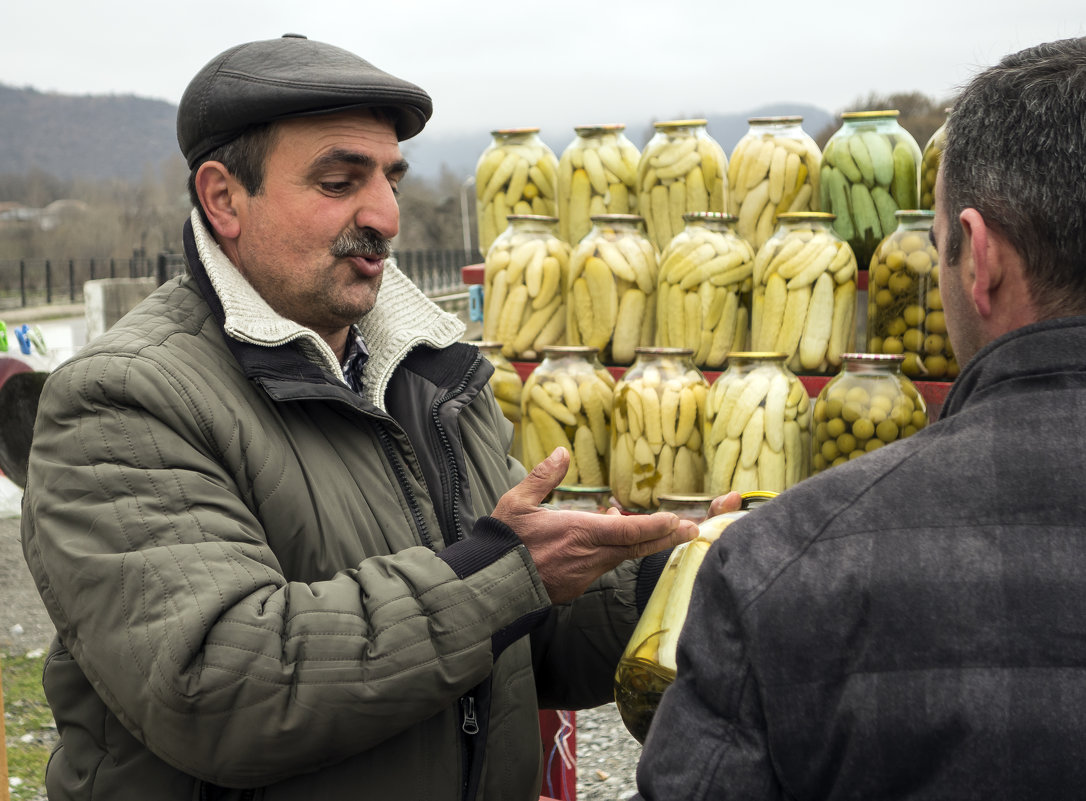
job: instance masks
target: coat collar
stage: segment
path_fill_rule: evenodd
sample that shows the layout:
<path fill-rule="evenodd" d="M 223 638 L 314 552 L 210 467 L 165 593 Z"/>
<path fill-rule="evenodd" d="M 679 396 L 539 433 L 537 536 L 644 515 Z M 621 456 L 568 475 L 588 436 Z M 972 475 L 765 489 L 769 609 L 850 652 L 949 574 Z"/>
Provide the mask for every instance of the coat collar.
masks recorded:
<path fill-rule="evenodd" d="M 443 311 L 423 294 L 389 259 L 386 263 L 377 305 L 357 323 L 370 353 L 363 372 L 363 393 L 367 401 L 384 410 L 384 395 L 395 368 L 412 349 L 420 345 L 442 348 L 460 340 L 466 327 L 457 316 Z M 343 380 L 342 369 L 331 348 L 312 330 L 281 316 L 263 299 L 226 256 L 204 224 L 198 211 L 194 209 L 189 220 L 199 261 L 222 310 L 221 320 L 225 334 L 236 341 L 271 348 L 296 343 L 307 359 Z"/>
<path fill-rule="evenodd" d="M 1086 353 L 1086 316 L 1074 316 L 1043 321 L 1019 328 L 996 339 L 984 346 L 963 369 L 951 388 L 942 408 L 941 417 L 945 417 L 958 411 L 987 392 L 994 391 L 1007 381 L 1034 378 L 1075 377 L 1080 381 L 1086 381 L 1086 361 L 1081 354 Z"/>

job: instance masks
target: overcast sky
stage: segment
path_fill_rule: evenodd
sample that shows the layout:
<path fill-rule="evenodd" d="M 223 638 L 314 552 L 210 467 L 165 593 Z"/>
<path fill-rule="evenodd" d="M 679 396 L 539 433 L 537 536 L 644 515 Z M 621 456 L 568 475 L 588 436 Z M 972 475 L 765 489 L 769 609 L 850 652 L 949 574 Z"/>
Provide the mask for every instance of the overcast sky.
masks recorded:
<path fill-rule="evenodd" d="M 0 84 L 73 94 L 133 94 L 177 103 L 192 75 L 214 55 L 237 43 L 296 32 L 352 50 L 380 67 L 415 82 L 431 93 L 435 102 L 432 134 L 492 128 L 621 122 L 745 111 L 775 101 L 810 103 L 836 113 L 870 92 L 921 91 L 942 101 L 979 69 L 1020 48 L 1053 39 L 1086 35 L 1083 0 L 963 0 L 922 1 L 668 0 L 387 0 L 383 3 L 333 0 L 196 0 L 167 4 L 136 0 L 0 0 Z"/>

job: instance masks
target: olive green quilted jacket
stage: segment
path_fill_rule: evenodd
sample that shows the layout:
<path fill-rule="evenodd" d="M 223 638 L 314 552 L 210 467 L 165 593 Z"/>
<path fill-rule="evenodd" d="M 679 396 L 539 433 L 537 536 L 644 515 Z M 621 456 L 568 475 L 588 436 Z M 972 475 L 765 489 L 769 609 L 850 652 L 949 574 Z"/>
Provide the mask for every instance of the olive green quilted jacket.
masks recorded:
<path fill-rule="evenodd" d="M 576 708 L 608 701 L 611 672 L 637 617 L 638 566 L 632 563 L 605 577 L 572 606 L 552 607 L 527 552 L 509 529 L 486 514 L 524 471 L 507 458 L 509 430 L 486 384 L 490 367 L 469 344 L 457 343 L 461 324 L 432 305 L 390 264 L 377 308 L 360 325 L 369 350 L 363 399 L 347 388 L 332 352 L 313 333 L 274 315 L 235 271 L 194 216 L 185 233 L 191 275 L 166 283 L 118 324 L 51 375 L 41 400 L 24 504 L 23 550 L 59 634 L 43 678 L 61 736 L 46 775 L 51 799 L 449 799 L 535 799 L 539 792 L 542 759 L 536 703 Z"/>

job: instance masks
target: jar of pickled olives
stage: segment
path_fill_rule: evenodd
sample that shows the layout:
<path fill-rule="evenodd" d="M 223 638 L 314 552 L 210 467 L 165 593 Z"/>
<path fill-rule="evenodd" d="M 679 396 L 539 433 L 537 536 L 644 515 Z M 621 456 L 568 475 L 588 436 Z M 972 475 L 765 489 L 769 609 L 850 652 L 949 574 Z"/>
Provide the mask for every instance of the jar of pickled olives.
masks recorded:
<path fill-rule="evenodd" d="M 513 425 L 514 435 L 509 454 L 522 461 L 521 429 L 523 382 L 515 368 L 502 353 L 502 344 L 497 342 L 480 342 L 477 346 L 482 355 L 490 362 L 494 369 L 488 383 L 503 414 Z"/>
<path fill-rule="evenodd" d="M 902 355 L 852 353 L 845 356 L 841 372 L 827 383 L 819 393 L 814 406 L 812 448 L 812 474 L 840 464 L 915 433 L 929 424 L 926 405 L 915 385 L 901 372 Z"/>
<path fill-rule="evenodd" d="M 939 254 L 929 238 L 935 212 L 924 210 L 904 210 L 896 213 L 898 228 L 880 243 L 873 256 L 869 273 L 867 321 L 867 350 L 872 353 L 901 354 L 903 358 L 901 369 L 907 377 L 931 380 L 951 380 L 958 374 L 958 366 L 950 345 L 939 287 Z"/>
<path fill-rule="evenodd" d="M 691 119 L 659 122 L 654 124 L 655 133 L 642 151 L 638 172 L 638 211 L 645 218 L 649 238 L 661 252 L 672 238 L 684 228 L 683 215 L 688 212 L 711 211 L 722 213 L 727 212 L 727 158 L 722 148 L 708 133 L 706 119 Z"/>
<path fill-rule="evenodd" d="M 898 110 L 849 112 L 842 114 L 842 125 L 830 138 L 823 151 L 820 186 L 820 208 L 835 215 L 834 227 L 840 236 L 850 244 L 861 267 L 867 266 L 879 241 L 896 227 L 894 211 L 918 208 L 920 150 L 915 140 L 898 122 Z"/>
<path fill-rule="evenodd" d="M 508 214 L 555 216 L 557 212 L 556 202 L 557 188 L 557 157 L 538 135 L 539 128 L 518 128 L 492 131 L 492 141 L 481 155 L 477 163 L 475 174 L 477 222 L 480 252 L 485 256 L 491 244 L 506 227 Z"/>
<path fill-rule="evenodd" d="M 801 381 L 786 366 L 786 355 L 782 353 L 735 352 L 728 355 L 727 369 L 712 383 L 706 400 L 704 448 L 707 470 L 706 490 L 712 497 L 734 490 L 744 493 L 758 490 L 780 493 L 808 476 L 809 469 L 811 408 L 808 394 Z"/>
<path fill-rule="evenodd" d="M 627 512 L 648 512 L 658 510 L 660 494 L 704 492 L 705 464 L 702 449 L 702 431 L 708 382 L 692 361 L 691 349 L 639 347 L 633 364 L 616 384 L 612 420 L 610 485 L 615 498 Z"/>
<path fill-rule="evenodd" d="M 591 216 L 609 214 L 632 214 L 637 212 L 637 174 L 640 152 L 624 133 L 625 125 L 615 124 L 580 126 L 575 128 L 575 138 L 562 153 L 558 163 L 557 192 L 560 237 L 572 246 L 576 244 L 591 230 Z"/>
<path fill-rule="evenodd" d="M 677 672 L 676 654 L 678 637 L 687 617 L 695 577 L 711 544 L 716 541 L 727 526 L 744 516 L 756 505 L 766 502 L 766 493 L 743 497 L 742 509 L 708 518 L 699 524 L 699 532 L 696 538 L 673 549 L 616 669 L 614 683 L 616 704 L 626 728 L 637 741 L 643 743 L 663 693 L 675 680 Z"/>
<path fill-rule="evenodd" d="M 777 230 L 757 254 L 754 265 L 752 315 L 752 350 L 766 352 L 782 352 L 787 355 L 789 368 L 797 373 L 832 374 L 839 368 L 842 354 L 854 348 L 857 305 L 857 263 L 851 247 L 833 230 L 833 215 L 821 211 L 780 214 Z"/>
<path fill-rule="evenodd" d="M 818 211 L 821 153 L 815 141 L 803 130 L 801 116 L 749 118 L 749 131 L 740 139 L 732 153 L 728 166 L 729 212 L 738 218 L 737 232 L 757 251 L 775 231 L 777 214 L 784 212 Z"/>
<path fill-rule="evenodd" d="M 922 152 L 920 180 L 920 209 L 935 210 L 935 185 L 939 167 L 946 140 L 946 121 L 931 135 Z M 947 109 L 948 116 L 951 109 Z"/>
<path fill-rule="evenodd" d="M 730 351 L 747 349 L 754 255 L 752 247 L 735 232 L 735 217 L 711 212 L 697 212 L 684 215 L 686 226 L 682 233 L 673 238 L 662 255 L 657 295 L 656 342 L 658 346 L 691 348 L 694 352 L 694 362 L 699 368 L 719 369 Z"/>
<path fill-rule="evenodd" d="M 651 345 L 654 339 L 658 269 L 658 253 L 645 235 L 643 218 L 636 215 L 599 215 L 592 218 L 593 228 L 572 250 L 568 277 L 567 304 L 567 343 L 598 348 L 602 362 L 613 364 L 631 364 L 636 347 Z"/>
<path fill-rule="evenodd" d="M 552 346 L 545 349 L 543 361 L 527 376 L 523 387 L 522 417 L 524 465 L 531 470 L 558 447 L 564 447 L 572 455 L 564 481 L 566 485 L 599 487 L 608 484 L 611 414 L 615 382 L 613 377 L 598 361 L 596 349 L 587 347 Z"/>
<path fill-rule="evenodd" d="M 555 235 L 556 217 L 541 215 L 510 215 L 507 227 L 488 250 L 485 261 L 483 307 L 483 336 L 485 340 L 501 342 L 503 355 L 512 359 L 537 360 L 544 347 L 561 342 L 564 336 L 567 316 L 565 301 L 569 254 L 569 246 Z"/>

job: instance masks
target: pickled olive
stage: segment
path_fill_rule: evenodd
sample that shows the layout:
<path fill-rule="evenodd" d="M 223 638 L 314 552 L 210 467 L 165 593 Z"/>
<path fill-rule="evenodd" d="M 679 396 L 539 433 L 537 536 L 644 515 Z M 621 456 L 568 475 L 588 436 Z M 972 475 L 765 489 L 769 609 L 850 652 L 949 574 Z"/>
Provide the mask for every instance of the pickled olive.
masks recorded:
<path fill-rule="evenodd" d="M 864 354 L 845 354 L 841 371 L 822 388 L 814 404 L 817 422 L 812 433 L 812 472 L 818 472 L 845 462 L 916 432 L 927 424 L 927 409 L 916 387 L 902 373 L 903 356 Z"/>
<path fill-rule="evenodd" d="M 952 378 L 957 371 L 946 330 L 938 284 L 938 255 L 928 236 L 933 219 L 933 212 L 906 210 L 895 213 L 897 227 L 879 243 L 872 258 L 869 276 L 887 274 L 884 287 L 869 293 L 867 315 L 867 351 L 874 353 L 904 355 L 901 370 L 908 377 L 940 380 Z"/>

